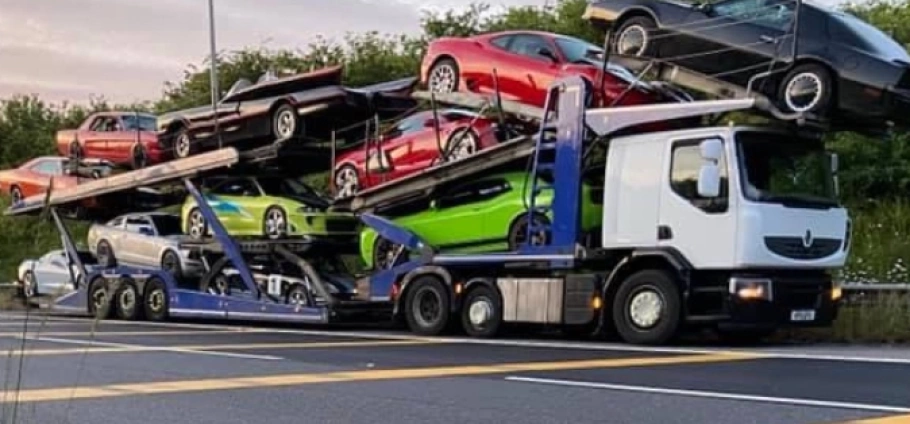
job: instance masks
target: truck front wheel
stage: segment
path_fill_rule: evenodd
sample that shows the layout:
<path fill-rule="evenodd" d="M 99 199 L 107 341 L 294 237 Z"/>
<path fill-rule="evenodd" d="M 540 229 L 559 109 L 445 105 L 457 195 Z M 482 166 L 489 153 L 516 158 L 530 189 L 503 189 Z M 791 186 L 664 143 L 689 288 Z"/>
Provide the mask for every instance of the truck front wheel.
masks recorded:
<path fill-rule="evenodd" d="M 681 315 L 681 304 L 679 288 L 673 278 L 662 270 L 643 270 L 630 275 L 623 280 L 613 300 L 613 318 L 617 331 L 625 342 L 636 344 L 656 345 L 665 343 L 675 336 L 680 325 Z"/>
<path fill-rule="evenodd" d="M 450 316 L 450 300 L 447 289 L 438 278 L 429 275 L 416 278 L 410 283 L 411 287 L 407 292 L 405 304 L 405 313 L 408 324 L 411 331 L 420 335 L 433 336 L 440 334 L 448 325 Z"/>

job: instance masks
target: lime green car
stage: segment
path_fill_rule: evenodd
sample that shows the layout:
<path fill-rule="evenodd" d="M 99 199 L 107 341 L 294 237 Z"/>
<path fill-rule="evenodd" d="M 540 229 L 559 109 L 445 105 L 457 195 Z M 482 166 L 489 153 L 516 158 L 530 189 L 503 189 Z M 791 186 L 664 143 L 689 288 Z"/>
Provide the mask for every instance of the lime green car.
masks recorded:
<path fill-rule="evenodd" d="M 509 172 L 483 178 L 442 191 L 423 202 L 414 202 L 376 213 L 413 232 L 430 245 L 441 251 L 457 253 L 476 253 L 514 250 L 527 239 L 528 212 L 526 206 L 530 197 L 530 178 L 523 172 Z M 369 268 L 386 269 L 396 256 L 398 246 L 380 237 L 371 228 L 364 226 L 360 234 L 360 250 L 362 258 Z M 581 231 L 592 234 L 602 225 L 602 186 L 586 181 L 582 186 Z M 538 206 L 548 206 L 552 200 L 552 190 L 546 190 L 538 198 Z M 539 242 L 541 238 L 549 235 L 543 234 L 532 235 L 531 244 Z M 551 213 L 541 219 L 552 220 Z M 529 187 L 524 189 L 526 182 Z"/>
<path fill-rule="evenodd" d="M 324 197 L 298 180 L 279 176 L 266 176 L 252 177 L 242 176 L 223 179 L 203 191 L 209 205 L 229 234 L 233 236 L 265 237 L 269 239 L 303 236 L 323 236 L 356 238 L 360 221 L 352 213 L 327 212 L 330 202 Z M 210 228 L 192 196 L 187 196 L 181 211 L 184 232 L 193 238 L 200 239 L 211 233 Z"/>

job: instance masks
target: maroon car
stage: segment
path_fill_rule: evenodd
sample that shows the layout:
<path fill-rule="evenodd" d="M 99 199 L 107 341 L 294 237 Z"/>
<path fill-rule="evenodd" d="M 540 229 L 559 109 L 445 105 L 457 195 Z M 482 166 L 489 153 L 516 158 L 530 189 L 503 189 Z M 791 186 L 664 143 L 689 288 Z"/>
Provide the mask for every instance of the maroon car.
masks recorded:
<path fill-rule="evenodd" d="M 379 136 L 378 140 L 368 140 L 339 154 L 335 161 L 333 182 L 337 198 L 349 197 L 361 190 L 412 174 L 437 164 L 462 159 L 499 142 L 496 122 L 482 117 L 471 111 L 456 109 L 446 109 L 437 111 L 439 133 L 437 138 L 437 125 L 432 111 L 418 112 L 402 120 L 394 127 Z"/>
<path fill-rule="evenodd" d="M 77 129 L 57 131 L 56 143 L 58 154 L 76 159 L 87 158 L 104 159 L 116 165 L 123 165 L 136 169 L 165 161 L 169 156 L 158 142 L 156 130 L 157 119 L 155 115 L 122 111 L 108 111 L 91 114 Z"/>

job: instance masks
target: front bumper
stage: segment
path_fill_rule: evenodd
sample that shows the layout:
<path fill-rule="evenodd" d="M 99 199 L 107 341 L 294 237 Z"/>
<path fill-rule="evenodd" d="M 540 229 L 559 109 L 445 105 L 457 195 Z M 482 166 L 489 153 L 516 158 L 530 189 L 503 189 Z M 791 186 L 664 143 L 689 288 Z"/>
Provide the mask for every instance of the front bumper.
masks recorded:
<path fill-rule="evenodd" d="M 840 296 L 833 293 L 836 289 L 830 278 L 801 278 L 785 277 L 759 278 L 751 277 L 742 281 L 764 281 L 768 288 L 755 290 L 756 285 L 746 283 L 734 288 L 732 283 L 724 301 L 723 308 L 728 319 L 718 323 L 721 328 L 774 328 L 797 327 L 829 327 L 837 317 L 840 303 Z"/>

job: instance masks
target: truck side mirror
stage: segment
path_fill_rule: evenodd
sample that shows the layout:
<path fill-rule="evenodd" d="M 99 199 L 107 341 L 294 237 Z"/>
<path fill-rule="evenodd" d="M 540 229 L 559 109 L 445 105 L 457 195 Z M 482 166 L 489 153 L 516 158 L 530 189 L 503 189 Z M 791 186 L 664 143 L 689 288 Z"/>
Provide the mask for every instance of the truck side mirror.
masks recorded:
<path fill-rule="evenodd" d="M 839 169 L 839 158 L 837 153 L 831 153 L 829 154 L 830 166 L 832 174 L 837 174 Z"/>

